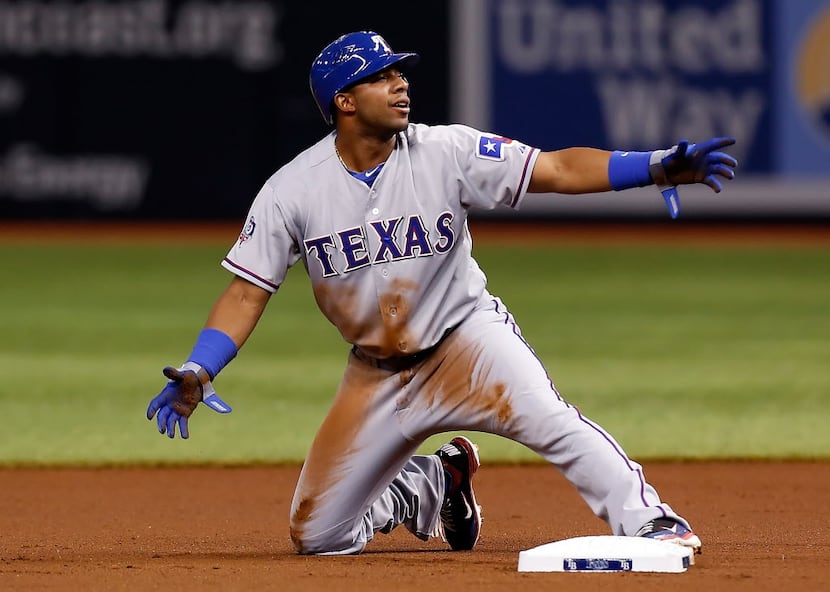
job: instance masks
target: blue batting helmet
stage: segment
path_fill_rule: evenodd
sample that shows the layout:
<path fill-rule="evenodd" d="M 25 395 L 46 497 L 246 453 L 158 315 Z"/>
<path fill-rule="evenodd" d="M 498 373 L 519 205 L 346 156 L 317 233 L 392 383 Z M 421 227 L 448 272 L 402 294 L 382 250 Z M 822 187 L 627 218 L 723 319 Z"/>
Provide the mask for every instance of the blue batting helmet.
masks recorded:
<path fill-rule="evenodd" d="M 395 64 L 402 66 L 412 65 L 420 58 L 416 53 L 394 53 L 387 42 L 378 34 L 372 31 L 361 31 L 343 35 L 323 49 L 312 64 L 309 78 L 311 91 L 325 121 L 329 124 L 333 124 L 332 102 L 336 94 L 351 85 L 367 77 Z"/>

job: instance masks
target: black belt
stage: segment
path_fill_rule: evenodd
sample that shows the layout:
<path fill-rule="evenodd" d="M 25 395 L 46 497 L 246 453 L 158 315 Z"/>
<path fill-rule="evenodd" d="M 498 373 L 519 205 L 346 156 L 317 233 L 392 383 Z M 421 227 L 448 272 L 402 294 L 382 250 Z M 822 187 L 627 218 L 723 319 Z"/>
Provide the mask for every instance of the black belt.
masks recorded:
<path fill-rule="evenodd" d="M 395 356 L 381 359 L 372 357 L 368 355 L 356 345 L 352 348 L 353 353 L 361 360 L 377 368 L 387 371 L 397 373 L 411 368 L 428 358 L 434 352 L 438 349 L 443 342 L 457 327 L 457 325 L 445 331 L 437 343 L 430 347 L 410 355 L 404 356 Z"/>

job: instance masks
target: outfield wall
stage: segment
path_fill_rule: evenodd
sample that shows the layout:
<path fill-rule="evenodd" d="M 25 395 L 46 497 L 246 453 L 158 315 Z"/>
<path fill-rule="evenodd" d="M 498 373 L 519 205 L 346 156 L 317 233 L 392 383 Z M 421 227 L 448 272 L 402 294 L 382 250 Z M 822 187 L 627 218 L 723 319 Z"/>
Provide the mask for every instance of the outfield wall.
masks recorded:
<path fill-rule="evenodd" d="M 395 48 L 417 48 L 423 59 L 423 82 L 412 92 L 420 121 L 443 122 L 447 117 L 447 2 L 418 2 L 396 11 L 392 4 L 375 0 L 347 3 L 324 0 L 301 2 L 290 0 L 115 0 L 109 3 L 98 0 L 0 0 L 0 218 L 39 217 L 62 218 L 101 217 L 178 220 L 243 217 L 256 192 L 274 170 L 329 131 L 309 94 L 308 69 L 321 48 L 344 32 L 372 27 L 382 31 Z"/>
<path fill-rule="evenodd" d="M 685 220 L 766 221 L 774 220 L 808 222 L 813 221 L 823 223 L 830 219 L 830 183 L 821 180 L 809 181 L 793 181 L 780 177 L 753 175 L 724 184 L 724 190 L 717 195 L 704 185 L 681 187 L 679 191 L 681 208 L 680 218 Z M 486 218 L 507 216 L 519 219 L 656 219 L 669 218 L 667 207 L 656 188 L 649 187 L 619 192 L 575 196 L 547 194 L 528 194 L 518 212 L 478 212 L 476 216 Z"/>
<path fill-rule="evenodd" d="M 828 218 L 830 195 L 830 0 L 433 0 L 397 7 L 375 0 L 348 5 L 332 1 L 248 0 L 230 3 L 223 0 L 54 0 L 0 0 L 0 219 L 42 218 L 191 219 L 240 219 L 266 177 L 328 131 L 308 92 L 308 66 L 321 47 L 343 32 L 371 27 L 383 34 L 396 50 L 419 51 L 422 63 L 411 74 L 414 121 L 428 123 L 463 122 L 549 150 L 577 144 L 634 150 L 668 146 L 679 140 L 730 134 L 738 138 L 739 179 L 720 197 L 693 188 L 682 193 L 684 216 L 714 218 Z M 531 196 L 519 216 L 548 217 L 654 217 L 664 213 L 653 192 L 633 191 L 585 198 Z"/>

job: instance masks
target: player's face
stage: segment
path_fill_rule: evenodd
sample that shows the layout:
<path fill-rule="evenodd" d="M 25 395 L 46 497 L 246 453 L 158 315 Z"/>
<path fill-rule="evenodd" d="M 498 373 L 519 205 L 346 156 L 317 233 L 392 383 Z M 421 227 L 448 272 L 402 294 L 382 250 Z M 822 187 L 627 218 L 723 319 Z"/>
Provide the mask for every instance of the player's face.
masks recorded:
<path fill-rule="evenodd" d="M 354 86 L 350 91 L 354 97 L 356 109 L 355 115 L 363 125 L 394 133 L 406 129 L 409 122 L 410 102 L 408 93 L 409 89 L 409 84 L 402 72 L 395 67 L 391 67 L 375 74 Z"/>

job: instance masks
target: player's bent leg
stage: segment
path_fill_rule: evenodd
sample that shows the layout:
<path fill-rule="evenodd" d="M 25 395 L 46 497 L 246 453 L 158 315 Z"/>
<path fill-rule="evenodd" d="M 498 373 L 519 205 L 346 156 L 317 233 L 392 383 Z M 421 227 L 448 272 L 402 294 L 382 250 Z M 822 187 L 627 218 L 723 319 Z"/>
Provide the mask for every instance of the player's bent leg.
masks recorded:
<path fill-rule="evenodd" d="M 316 436 L 303 467 L 295 492 L 290 515 L 290 535 L 295 548 L 302 554 L 352 554 L 361 552 L 376 532 L 388 532 L 401 524 L 424 540 L 437 531 L 438 511 L 443 500 L 444 479 L 441 461 L 437 456 L 412 456 L 421 441 L 403 437 L 398 427 L 396 395 L 400 387 L 400 377 L 369 366 L 351 356 L 345 375 L 331 408 Z"/>
<path fill-rule="evenodd" d="M 419 502 L 423 491 L 432 488 L 437 500 L 443 482 L 438 476 L 434 456 L 413 456 L 365 511 L 344 512 L 339 504 L 324 504 L 318 508 L 309 503 L 301 493 L 304 489 L 301 483 L 294 501 L 296 508 L 292 508 L 290 531 L 292 542 L 300 554 L 340 555 L 361 553 L 376 532 L 388 533 L 397 526 L 403 525 L 419 538 L 426 540 L 436 532 L 436 522 L 427 512 L 423 512 Z M 315 511 L 321 512 L 319 518 L 314 515 Z"/>
<path fill-rule="evenodd" d="M 564 476 L 572 483 L 595 514 L 606 521 L 616 535 L 635 535 L 644 524 L 656 518 L 676 515 L 670 506 L 662 501 L 656 491 L 646 480 L 641 466 L 629 458 L 613 437 L 574 407 L 562 408 L 543 396 L 528 394 L 524 403 L 527 414 L 520 417 L 504 434 L 524 444 L 560 469 Z"/>
<path fill-rule="evenodd" d="M 558 468 L 575 487 L 597 516 L 607 520 L 614 534 L 634 536 L 649 520 L 664 517 L 672 518 L 685 527 L 687 523 L 660 499 L 656 491 L 645 479 L 640 465 L 630 459 L 615 439 L 559 395 L 541 362 L 523 338 L 511 315 L 497 298 L 491 298 L 453 333 L 428 366 L 422 389 L 425 400 L 413 402 L 409 412 L 427 416 L 442 428 L 480 430 L 501 435 L 528 446 Z"/>

